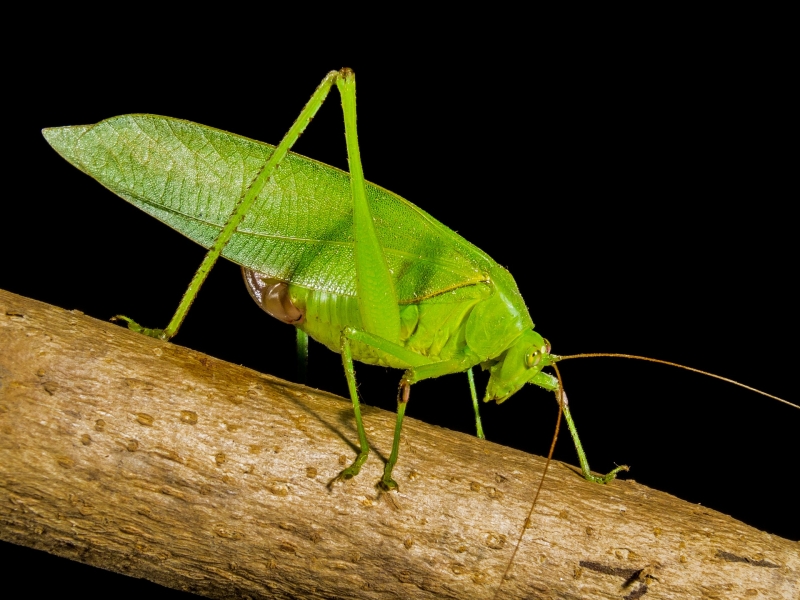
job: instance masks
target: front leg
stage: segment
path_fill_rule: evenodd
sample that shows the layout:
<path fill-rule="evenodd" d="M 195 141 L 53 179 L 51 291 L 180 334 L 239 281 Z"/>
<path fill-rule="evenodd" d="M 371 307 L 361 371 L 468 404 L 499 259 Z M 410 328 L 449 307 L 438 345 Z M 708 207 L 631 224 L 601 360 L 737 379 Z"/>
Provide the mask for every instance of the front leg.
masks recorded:
<path fill-rule="evenodd" d="M 628 471 L 629 467 L 626 465 L 619 466 L 603 476 L 597 476 L 592 473 L 589 466 L 588 460 L 581 444 L 569 407 L 568 401 L 565 392 L 559 393 L 559 384 L 557 379 L 548 373 L 540 372 L 533 377 L 530 382 L 555 393 L 557 401 L 562 405 L 562 409 L 575 447 L 577 452 L 582 473 L 585 479 L 597 483 L 607 483 L 613 480 L 620 471 Z"/>

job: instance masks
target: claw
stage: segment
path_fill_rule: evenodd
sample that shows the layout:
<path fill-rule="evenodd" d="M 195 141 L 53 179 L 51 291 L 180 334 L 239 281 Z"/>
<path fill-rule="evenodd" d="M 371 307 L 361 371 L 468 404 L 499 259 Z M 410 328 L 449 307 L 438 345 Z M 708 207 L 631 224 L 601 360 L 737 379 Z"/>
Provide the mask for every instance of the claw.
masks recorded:
<path fill-rule="evenodd" d="M 606 484 L 610 482 L 616 478 L 617 474 L 621 471 L 629 471 L 629 467 L 627 465 L 623 465 L 617 467 L 605 475 L 603 476 L 598 476 L 592 475 L 585 477 L 590 481 L 595 483 Z"/>
<path fill-rule="evenodd" d="M 398 485 L 391 477 L 387 478 L 385 477 L 379 482 L 378 487 L 382 490 L 386 492 L 400 490 Z"/>
<path fill-rule="evenodd" d="M 165 330 L 161 329 L 155 329 L 143 327 L 131 319 L 123 315 L 116 315 L 109 320 L 114 321 L 125 321 L 128 325 L 128 329 L 141 334 L 158 339 L 166 339 L 167 337 Z"/>
<path fill-rule="evenodd" d="M 348 467 L 343 470 L 333 479 L 331 483 L 338 481 L 346 481 L 358 475 L 363 464 L 369 455 L 361 452 L 354 462 Z"/>
<path fill-rule="evenodd" d="M 336 479 L 339 480 L 346 481 L 359 474 L 360 469 L 355 467 L 351 466 L 339 473 Z"/>

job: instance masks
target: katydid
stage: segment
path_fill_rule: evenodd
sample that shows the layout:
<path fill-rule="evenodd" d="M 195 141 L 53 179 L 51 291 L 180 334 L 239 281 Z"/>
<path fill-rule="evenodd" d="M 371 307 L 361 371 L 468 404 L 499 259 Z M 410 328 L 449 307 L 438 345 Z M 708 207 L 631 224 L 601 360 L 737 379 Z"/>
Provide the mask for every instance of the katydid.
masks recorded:
<path fill-rule="evenodd" d="M 380 486 L 387 490 L 398 487 L 391 474 L 398 457 L 400 432 L 411 385 L 428 378 L 466 371 L 479 364 L 492 374 L 483 400 L 503 402 L 528 382 L 556 392 L 557 379 L 541 370 L 554 360 L 548 342 L 537 333 L 511 274 L 480 250 L 410 203 L 364 181 L 356 135 L 355 80 L 350 70 L 329 73 L 288 133 L 276 148 L 191 123 L 147 115 L 121 116 L 91 126 L 50 129 L 43 132 L 51 145 L 69 161 L 119 195 L 211 250 L 165 330 L 143 328 L 125 316 L 132 330 L 169 340 L 177 331 L 197 291 L 220 254 L 241 265 L 251 293 L 266 311 L 295 326 L 342 356 L 358 429 L 360 452 L 353 464 L 339 475 L 345 479 L 357 474 L 370 453 L 360 413 L 353 360 L 402 369 L 394 443 Z M 350 175 L 288 152 L 335 84 L 342 95 Z M 587 479 L 607 483 L 624 467 L 617 467 L 602 478 L 591 474 L 567 406 L 563 408 Z"/>
<path fill-rule="evenodd" d="M 166 330 L 143 329 L 128 318 L 130 328 L 168 339 L 176 332 L 209 268 L 220 254 L 241 265 L 251 294 L 267 311 L 342 354 L 359 432 L 361 452 L 342 477 L 357 474 L 368 452 L 355 386 L 353 360 L 405 369 L 398 401 L 398 417 L 394 446 L 380 485 L 389 490 L 397 486 L 391 476 L 410 385 L 423 379 L 463 371 L 479 365 L 491 373 L 484 400 L 504 401 L 528 382 L 556 392 L 557 380 L 541 370 L 559 358 L 550 354 L 549 344 L 536 331 L 512 276 L 480 250 L 410 203 L 364 180 L 356 137 L 354 77 L 344 71 L 328 75 L 278 149 L 204 126 L 151 115 L 134 115 L 112 118 L 95 125 L 44 130 L 46 138 L 69 161 L 130 202 L 212 250 Z M 342 92 L 351 176 L 338 170 L 287 152 L 323 101 L 334 82 Z M 565 412 L 586 479 L 609 482 L 623 466 L 600 478 L 590 473 L 567 406 Z"/>
<path fill-rule="evenodd" d="M 489 257 L 419 209 L 388 192 L 363 181 L 355 131 L 355 92 L 347 90 L 347 78 L 331 73 L 278 149 L 223 132 L 177 120 L 141 115 L 119 117 L 91 126 L 45 130 L 46 137 L 68 160 L 123 197 L 208 248 L 220 240 L 218 252 L 244 267 L 253 295 L 272 298 L 299 327 L 335 351 L 342 353 L 359 431 L 361 454 L 341 476 L 354 476 L 367 456 L 366 441 L 358 410 L 352 359 L 407 369 L 403 378 L 394 448 L 380 484 L 390 489 L 396 486 L 391 476 L 409 386 L 423 378 L 464 371 L 477 364 L 489 369 L 492 376 L 484 399 L 502 402 L 528 381 L 555 392 L 558 383 L 541 369 L 557 359 L 536 331 L 511 275 Z M 346 136 L 352 176 L 290 153 L 280 161 L 334 82 L 345 90 Z M 250 188 L 253 208 L 240 214 L 241 224 L 228 220 L 238 200 L 248 201 L 248 186 L 257 176 L 264 189 Z M 147 333 L 172 337 L 197 288 L 196 284 L 165 332 L 147 329 Z M 229 241 L 219 235 L 227 223 L 233 234 Z M 263 165 L 270 160 L 282 169 L 272 172 Z M 581 456 L 582 470 L 591 479 L 587 462 Z M 612 479 L 619 468 L 599 480 Z"/>

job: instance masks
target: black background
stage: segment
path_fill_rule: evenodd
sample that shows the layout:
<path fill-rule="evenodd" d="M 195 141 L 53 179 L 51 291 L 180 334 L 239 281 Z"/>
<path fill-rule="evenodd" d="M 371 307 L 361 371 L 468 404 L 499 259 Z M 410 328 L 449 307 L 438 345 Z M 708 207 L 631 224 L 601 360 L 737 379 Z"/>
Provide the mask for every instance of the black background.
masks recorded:
<path fill-rule="evenodd" d="M 358 76 L 359 138 L 366 177 L 412 201 L 488 253 L 514 275 L 536 325 L 558 354 L 599 351 L 625 352 L 670 360 L 727 376 L 797 402 L 793 342 L 797 339 L 796 222 L 787 205 L 797 199 L 796 164 L 789 151 L 790 80 L 783 38 L 747 26 L 726 32 L 707 23 L 699 29 L 586 36 L 573 32 L 517 39 L 499 47 L 469 39 L 426 49 L 401 37 L 370 38 L 354 52 L 271 42 L 267 30 L 256 40 L 210 29 L 180 34 L 131 14 L 135 28 L 67 27 L 55 20 L 39 24 L 36 35 L 42 53 L 14 64 L 6 94 L 17 107 L 6 127 L 6 190 L 0 222 L 4 251 L 0 287 L 102 319 L 121 312 L 151 326 L 165 326 L 203 254 L 201 248 L 117 198 L 57 156 L 40 135 L 42 127 L 92 123 L 117 114 L 146 112 L 183 118 L 276 144 L 328 69 L 351 66 Z M 733 386 L 671 368 L 624 360 L 598 359 L 563 363 L 562 375 L 592 468 L 605 472 L 617 464 L 632 465 L 628 477 L 790 539 L 800 539 L 793 486 L 799 411 Z M 174 342 L 284 378 L 293 379 L 293 329 L 267 317 L 251 301 L 233 263 L 217 265 Z M 529 386 L 501 406 L 483 405 L 485 432 L 491 441 L 543 455 L 549 446 L 556 408 L 551 396 Z M 2 543 L 3 565 L 51 574 L 61 593 L 79 589 L 85 599 L 140 585 L 152 597 L 178 597 L 180 593 Z M 414 387 L 408 416 L 469 433 L 473 427 L 466 378 L 457 374 Z M 333 94 L 294 150 L 343 169 L 347 166 L 339 99 Z M 357 365 L 363 402 L 393 410 L 399 371 Z M 319 345 L 311 345 L 311 385 L 347 396 L 340 358 Z M 409 53 L 395 62 L 378 57 L 376 49 L 403 42 Z M 569 437 L 562 434 L 555 457 L 577 464 Z M 413 39 L 436 40 L 433 31 Z"/>

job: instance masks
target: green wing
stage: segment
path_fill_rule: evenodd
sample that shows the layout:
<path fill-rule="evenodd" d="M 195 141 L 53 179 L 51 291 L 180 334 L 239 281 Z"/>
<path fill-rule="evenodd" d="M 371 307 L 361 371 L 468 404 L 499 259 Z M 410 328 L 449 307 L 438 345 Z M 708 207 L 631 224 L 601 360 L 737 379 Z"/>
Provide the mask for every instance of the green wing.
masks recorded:
<path fill-rule="evenodd" d="M 232 212 L 235 205 L 275 148 L 269 145 L 195 123 L 152 115 L 126 115 L 108 119 L 95 125 L 44 129 L 44 137 L 64 158 L 121 197 L 205 247 L 210 247 Z M 289 154 L 264 189 L 222 254 L 229 260 L 279 279 L 314 289 L 356 296 L 356 282 L 353 256 L 352 213 L 349 174 L 296 154 Z M 401 302 L 406 303 L 487 279 L 490 258 L 415 205 L 374 184 L 366 183 L 366 193 L 377 231 Z"/>

